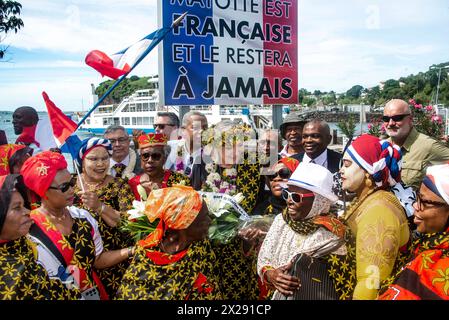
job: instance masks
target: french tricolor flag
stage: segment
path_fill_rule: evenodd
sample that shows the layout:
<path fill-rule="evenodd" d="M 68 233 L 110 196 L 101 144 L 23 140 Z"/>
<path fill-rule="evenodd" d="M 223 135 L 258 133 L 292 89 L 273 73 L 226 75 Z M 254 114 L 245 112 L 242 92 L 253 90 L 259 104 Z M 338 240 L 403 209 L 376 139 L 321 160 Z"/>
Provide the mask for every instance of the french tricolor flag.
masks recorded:
<path fill-rule="evenodd" d="M 103 76 L 107 76 L 113 79 L 117 79 L 131 70 L 137 61 L 145 52 L 152 42 L 158 31 L 155 31 L 131 46 L 121 51 L 110 56 L 103 52 L 98 50 L 94 50 L 88 53 L 85 59 L 86 64 L 98 71 Z"/>
<path fill-rule="evenodd" d="M 78 136 L 74 134 L 77 128 L 77 124 L 66 115 L 51 101 L 46 92 L 42 92 L 43 97 L 47 108 L 48 115 L 52 130 L 54 140 L 59 148 L 61 148 L 62 152 L 66 152 L 76 156 L 77 153 L 81 145 L 81 141 Z"/>

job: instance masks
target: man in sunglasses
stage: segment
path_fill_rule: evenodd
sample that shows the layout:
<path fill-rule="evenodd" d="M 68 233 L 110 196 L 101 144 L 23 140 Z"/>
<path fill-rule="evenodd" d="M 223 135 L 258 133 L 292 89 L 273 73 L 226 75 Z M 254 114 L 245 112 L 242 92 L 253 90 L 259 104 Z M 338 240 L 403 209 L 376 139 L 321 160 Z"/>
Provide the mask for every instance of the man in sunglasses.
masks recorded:
<path fill-rule="evenodd" d="M 413 120 L 411 110 L 407 102 L 400 99 L 391 99 L 385 106 L 382 119 L 387 133 L 391 142 L 401 147 L 402 157 L 402 167 L 401 178 L 404 183 L 417 189 L 424 177 L 427 167 L 431 165 L 443 163 L 449 161 L 449 148 L 445 147 L 441 142 L 437 141 L 426 135 L 417 131 L 413 124 Z"/>
<path fill-rule="evenodd" d="M 175 113 L 171 112 L 158 112 L 156 120 L 154 124 L 154 128 L 156 133 L 163 134 L 167 136 L 169 140 L 178 140 L 179 138 L 178 131 L 180 124 L 179 118 Z"/>

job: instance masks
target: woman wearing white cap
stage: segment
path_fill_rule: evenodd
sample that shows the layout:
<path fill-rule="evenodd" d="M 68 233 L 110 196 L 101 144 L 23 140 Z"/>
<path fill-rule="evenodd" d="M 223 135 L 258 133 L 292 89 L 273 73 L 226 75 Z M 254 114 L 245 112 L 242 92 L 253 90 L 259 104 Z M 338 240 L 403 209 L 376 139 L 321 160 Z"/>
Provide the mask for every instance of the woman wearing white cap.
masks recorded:
<path fill-rule="evenodd" d="M 329 214 L 330 206 L 337 201 L 337 197 L 332 193 L 332 186 L 333 182 L 332 175 L 325 167 L 311 163 L 301 163 L 287 182 L 288 188 L 283 190 L 283 196 L 287 203 L 287 208 L 276 217 L 263 243 L 259 254 L 257 267 L 260 277 L 267 283 L 276 290 L 272 299 L 282 299 L 297 293 L 299 288 L 306 283 L 296 277 L 289 274 L 293 265 L 292 260 L 299 254 L 305 254 L 326 261 L 330 255 L 338 255 L 342 258 L 335 258 L 336 264 L 346 256 L 347 250 L 344 243 L 345 227 L 339 220 Z M 340 282 L 340 288 L 335 287 L 335 298 L 344 298 L 349 295 L 342 291 Z M 331 276 L 337 276 L 336 268 Z M 349 274 L 351 269 L 348 265 L 346 270 Z"/>
<path fill-rule="evenodd" d="M 416 201 L 413 205 L 414 209 L 414 222 L 417 226 L 417 230 L 420 234 L 419 238 L 413 242 L 409 249 L 410 256 L 409 261 L 394 278 L 393 282 L 384 293 L 380 295 L 379 300 L 449 300 L 449 164 L 430 166 L 417 194 Z"/>

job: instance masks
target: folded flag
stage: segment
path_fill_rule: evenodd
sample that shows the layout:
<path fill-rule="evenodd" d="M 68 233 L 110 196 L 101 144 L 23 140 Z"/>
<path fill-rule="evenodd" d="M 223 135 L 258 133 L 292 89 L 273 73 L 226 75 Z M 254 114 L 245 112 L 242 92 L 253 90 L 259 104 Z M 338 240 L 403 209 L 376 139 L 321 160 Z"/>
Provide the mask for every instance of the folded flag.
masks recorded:
<path fill-rule="evenodd" d="M 110 56 L 103 52 L 98 50 L 94 50 L 88 53 L 85 59 L 86 64 L 98 71 L 103 76 L 107 76 L 111 78 L 116 79 L 130 71 L 139 58 L 143 55 L 152 42 L 159 30 L 158 30 L 150 34 L 131 46 L 121 51 Z"/>

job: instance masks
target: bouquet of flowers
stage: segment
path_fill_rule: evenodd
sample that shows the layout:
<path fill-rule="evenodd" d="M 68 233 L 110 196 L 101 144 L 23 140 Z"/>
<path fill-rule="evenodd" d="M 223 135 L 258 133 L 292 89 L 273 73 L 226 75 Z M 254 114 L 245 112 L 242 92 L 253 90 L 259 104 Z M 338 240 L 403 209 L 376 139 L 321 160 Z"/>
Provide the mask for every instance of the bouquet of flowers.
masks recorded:
<path fill-rule="evenodd" d="M 204 185 L 204 189 L 206 192 L 210 192 L 223 194 L 227 194 L 231 196 L 235 194 L 237 190 L 236 183 L 237 174 L 237 170 L 233 168 L 223 170 L 223 174 L 221 176 L 217 171 L 217 165 L 212 163 L 208 163 L 205 167 L 206 172 L 209 172 Z"/>
<path fill-rule="evenodd" d="M 243 200 L 243 196 L 241 193 L 231 196 L 224 194 L 208 192 L 200 192 L 208 207 L 209 211 L 213 217 L 211 225 L 209 229 L 209 238 L 214 241 L 225 244 L 232 240 L 237 234 L 241 223 L 250 219 L 249 215 L 244 210 L 239 204 Z"/>
<path fill-rule="evenodd" d="M 127 211 L 128 215 L 127 219 L 123 222 L 120 228 L 122 232 L 129 233 L 136 242 L 145 238 L 156 229 L 158 222 L 159 222 L 157 218 L 152 224 L 144 213 L 145 209 L 145 202 L 147 198 L 146 192 L 140 184 L 137 188 L 142 200 L 142 201 L 133 200 L 133 209 Z"/>
<path fill-rule="evenodd" d="M 257 229 L 261 231 L 266 234 L 270 228 L 274 220 L 275 216 L 275 215 L 270 214 L 268 215 L 257 215 L 251 216 L 248 220 L 242 221 L 241 222 L 238 228 L 240 232 L 240 230 L 251 229 Z"/>

